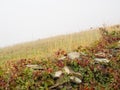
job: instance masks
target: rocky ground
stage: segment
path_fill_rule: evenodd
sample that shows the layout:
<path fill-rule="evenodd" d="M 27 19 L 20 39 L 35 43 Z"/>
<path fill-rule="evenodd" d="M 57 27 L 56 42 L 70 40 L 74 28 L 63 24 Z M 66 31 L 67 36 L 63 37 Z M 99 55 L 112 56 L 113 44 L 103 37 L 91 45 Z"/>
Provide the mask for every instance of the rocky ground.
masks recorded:
<path fill-rule="evenodd" d="M 118 31 L 114 31 L 110 33 L 108 32 L 103 28 L 100 29 L 100 30 L 102 37 L 99 41 L 97 41 L 90 47 L 82 48 L 84 47 L 79 47 L 75 50 L 71 52 L 66 52 L 63 50 L 58 50 L 52 57 L 48 57 L 45 59 L 39 61 L 28 59 L 30 60 L 22 59 L 16 62 L 12 62 L 12 61 L 6 63 L 5 66 L 8 69 L 2 69 L 1 67 L 0 78 L 0 89 L 3 90 L 119 90 L 120 88 L 120 32 Z"/>

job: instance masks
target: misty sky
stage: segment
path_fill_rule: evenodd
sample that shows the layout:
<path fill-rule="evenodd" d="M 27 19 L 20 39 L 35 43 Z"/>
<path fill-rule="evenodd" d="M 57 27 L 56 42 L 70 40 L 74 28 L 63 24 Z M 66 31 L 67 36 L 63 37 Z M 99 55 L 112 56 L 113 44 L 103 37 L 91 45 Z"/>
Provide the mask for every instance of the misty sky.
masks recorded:
<path fill-rule="evenodd" d="M 34 40 L 43 38 L 53 36 L 60 34 L 65 34 L 75 32 L 77 32 L 83 29 L 87 29 L 87 28 L 100 26 L 103 24 L 111 25 L 114 24 L 120 24 L 120 0 L 0 0 L 0 47 L 4 47 L 10 45 L 11 45 L 22 42 Z"/>

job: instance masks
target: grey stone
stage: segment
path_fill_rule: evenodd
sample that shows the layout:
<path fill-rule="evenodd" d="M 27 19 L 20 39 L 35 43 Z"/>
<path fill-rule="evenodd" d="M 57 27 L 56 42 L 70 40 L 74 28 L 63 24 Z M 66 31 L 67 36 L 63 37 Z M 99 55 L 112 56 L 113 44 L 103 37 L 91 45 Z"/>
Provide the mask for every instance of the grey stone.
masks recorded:
<path fill-rule="evenodd" d="M 71 73 L 70 69 L 66 66 L 62 69 L 64 69 L 65 73 L 70 74 Z"/>
<path fill-rule="evenodd" d="M 99 52 L 95 54 L 95 57 L 100 58 L 105 58 L 106 56 L 106 54 L 102 52 Z"/>
<path fill-rule="evenodd" d="M 43 70 L 44 68 L 39 65 L 26 65 L 26 67 L 31 68 L 35 70 Z"/>
<path fill-rule="evenodd" d="M 73 60 L 74 59 L 79 58 L 80 57 L 80 53 L 76 52 L 70 52 L 72 53 L 68 53 L 68 58 Z"/>
<path fill-rule="evenodd" d="M 54 78 L 59 78 L 62 74 L 63 73 L 60 69 L 60 71 L 56 71 L 54 75 Z"/>
<path fill-rule="evenodd" d="M 82 80 L 77 77 L 73 76 L 71 76 L 70 79 L 71 81 L 77 84 L 83 83 L 82 82 Z"/>
<path fill-rule="evenodd" d="M 58 60 L 62 60 L 66 59 L 66 56 L 65 56 L 58 58 Z"/>
<path fill-rule="evenodd" d="M 70 70 L 66 65 L 62 70 L 56 71 L 54 75 L 54 78 L 59 78 L 63 73 L 70 74 L 72 72 Z"/>
<path fill-rule="evenodd" d="M 95 58 L 95 60 L 94 58 L 95 62 L 102 62 L 107 63 L 111 60 L 109 60 L 105 58 Z"/>

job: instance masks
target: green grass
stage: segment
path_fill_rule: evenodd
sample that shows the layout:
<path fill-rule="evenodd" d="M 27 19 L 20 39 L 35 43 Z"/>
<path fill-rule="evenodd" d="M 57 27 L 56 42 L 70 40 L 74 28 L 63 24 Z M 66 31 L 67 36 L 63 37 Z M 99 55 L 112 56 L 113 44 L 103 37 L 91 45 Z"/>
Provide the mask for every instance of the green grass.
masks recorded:
<path fill-rule="evenodd" d="M 44 58 L 47 56 L 49 56 L 53 55 L 54 52 L 60 49 L 62 49 L 68 52 L 73 50 L 77 48 L 79 46 L 84 46 L 82 47 L 90 46 L 90 45 L 101 37 L 99 31 L 99 29 L 94 29 L 96 30 L 92 30 L 84 31 L 80 32 L 67 35 L 63 35 L 49 38 L 45 39 L 39 40 L 34 41 L 20 44 L 9 47 L 4 48 L 0 49 L 0 64 L 1 64 L 8 60 L 18 60 L 24 58 L 28 59 L 29 58 L 41 60 L 39 59 Z M 117 26 L 107 27 L 107 29 L 111 31 L 112 30 L 119 30 L 119 25 L 115 25 Z"/>

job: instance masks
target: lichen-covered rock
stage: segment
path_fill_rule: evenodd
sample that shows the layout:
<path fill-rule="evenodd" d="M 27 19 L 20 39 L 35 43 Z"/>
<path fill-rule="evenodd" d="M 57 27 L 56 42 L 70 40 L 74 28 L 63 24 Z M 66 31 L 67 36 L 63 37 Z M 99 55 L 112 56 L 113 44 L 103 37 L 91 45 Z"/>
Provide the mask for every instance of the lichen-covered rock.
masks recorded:
<path fill-rule="evenodd" d="M 79 58 L 80 57 L 80 53 L 76 52 L 70 52 L 72 53 L 68 53 L 68 58 L 73 60 L 74 59 Z"/>

